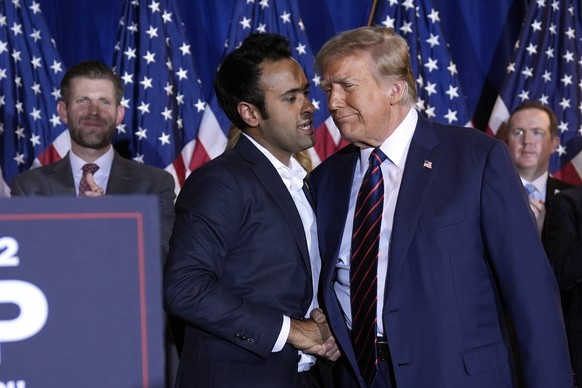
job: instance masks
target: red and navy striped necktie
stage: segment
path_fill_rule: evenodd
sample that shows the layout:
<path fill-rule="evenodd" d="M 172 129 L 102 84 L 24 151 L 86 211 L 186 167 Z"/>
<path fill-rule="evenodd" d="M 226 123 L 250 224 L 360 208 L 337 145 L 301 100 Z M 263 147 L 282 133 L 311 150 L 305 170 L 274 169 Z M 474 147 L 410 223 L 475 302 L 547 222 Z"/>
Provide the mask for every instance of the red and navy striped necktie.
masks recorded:
<path fill-rule="evenodd" d="M 383 209 L 384 193 L 384 182 L 380 164 L 388 157 L 377 147 L 370 155 L 368 168 L 363 179 L 357 198 L 354 219 L 352 239 L 350 273 L 350 283 L 352 322 L 352 337 L 354 348 L 361 374 L 370 385 L 375 377 L 377 367 L 376 346 L 377 337 L 376 333 L 377 277 L 377 270 L 380 230 Z"/>

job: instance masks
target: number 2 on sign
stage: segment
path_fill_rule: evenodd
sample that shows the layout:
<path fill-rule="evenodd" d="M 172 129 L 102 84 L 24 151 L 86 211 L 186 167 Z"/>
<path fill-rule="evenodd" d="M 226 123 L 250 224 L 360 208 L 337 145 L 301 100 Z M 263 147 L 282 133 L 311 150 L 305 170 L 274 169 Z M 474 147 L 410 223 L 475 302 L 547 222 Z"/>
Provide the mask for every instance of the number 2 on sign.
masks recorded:
<path fill-rule="evenodd" d="M 0 267 L 19 266 L 19 258 L 17 255 L 19 246 L 17 240 L 11 237 L 0 237 Z"/>

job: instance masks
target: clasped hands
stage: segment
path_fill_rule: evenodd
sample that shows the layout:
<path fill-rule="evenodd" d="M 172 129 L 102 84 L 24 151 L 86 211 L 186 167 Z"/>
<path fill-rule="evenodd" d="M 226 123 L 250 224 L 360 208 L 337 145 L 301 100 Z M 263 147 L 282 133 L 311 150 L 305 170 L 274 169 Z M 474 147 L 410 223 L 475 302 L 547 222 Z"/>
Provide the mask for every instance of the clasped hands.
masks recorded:
<path fill-rule="evenodd" d="M 287 342 L 297 349 L 309 354 L 324 357 L 332 361 L 337 360 L 341 354 L 328 326 L 327 320 L 321 309 L 314 309 L 311 313 L 310 318 L 302 320 L 291 319 L 291 326 Z"/>

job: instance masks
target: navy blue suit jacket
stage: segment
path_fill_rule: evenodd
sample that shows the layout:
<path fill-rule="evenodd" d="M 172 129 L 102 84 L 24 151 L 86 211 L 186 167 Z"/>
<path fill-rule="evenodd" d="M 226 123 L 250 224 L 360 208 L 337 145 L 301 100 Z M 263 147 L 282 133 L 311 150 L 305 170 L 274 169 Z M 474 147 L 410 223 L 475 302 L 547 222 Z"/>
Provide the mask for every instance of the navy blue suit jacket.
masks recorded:
<path fill-rule="evenodd" d="M 571 387 L 572 378 L 557 286 L 537 233 L 536 226 L 516 170 L 503 143 L 474 129 L 445 126 L 429 122 L 420 117 L 411 142 L 396 207 L 390 246 L 383 313 L 384 331 L 389 343 L 397 387 L 466 388 L 517 387 L 522 374 L 526 387 Z M 321 279 L 323 302 L 333 332 L 339 344 L 353 380 L 363 386 L 341 308 L 334 292 L 335 267 L 345 222 L 353 173 L 360 149 L 348 145 L 324 162 L 311 174 L 323 264 Z"/>
<path fill-rule="evenodd" d="M 177 387 L 296 387 L 298 351 L 287 344 L 281 352 L 271 353 L 281 328 L 284 314 L 293 318 L 303 317 L 309 308 L 312 296 L 311 266 L 305 235 L 300 217 L 292 198 L 273 165 L 247 138 L 242 135 L 236 146 L 192 173 L 184 184 L 176 204 L 176 221 L 170 244 L 170 254 L 164 270 L 165 298 L 167 312 L 185 321 L 187 325 L 177 378 Z"/>

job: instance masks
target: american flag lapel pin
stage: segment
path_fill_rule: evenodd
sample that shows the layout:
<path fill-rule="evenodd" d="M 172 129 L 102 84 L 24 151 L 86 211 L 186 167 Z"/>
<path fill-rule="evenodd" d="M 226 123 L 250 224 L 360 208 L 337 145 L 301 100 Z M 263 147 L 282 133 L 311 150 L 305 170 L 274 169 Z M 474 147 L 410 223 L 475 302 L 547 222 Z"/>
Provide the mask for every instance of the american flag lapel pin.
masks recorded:
<path fill-rule="evenodd" d="M 432 169 L 432 162 L 428 160 L 424 160 L 423 167 L 428 169 Z"/>

